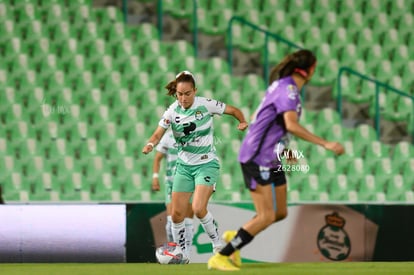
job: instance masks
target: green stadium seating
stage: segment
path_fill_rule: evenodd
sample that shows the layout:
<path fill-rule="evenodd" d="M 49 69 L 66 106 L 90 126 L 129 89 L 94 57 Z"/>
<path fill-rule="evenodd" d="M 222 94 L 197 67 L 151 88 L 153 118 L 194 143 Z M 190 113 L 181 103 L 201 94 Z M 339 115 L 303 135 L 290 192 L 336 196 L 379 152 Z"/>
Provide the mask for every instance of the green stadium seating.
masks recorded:
<path fill-rule="evenodd" d="M 364 141 L 371 141 L 376 140 L 376 133 L 375 131 L 370 125 L 366 124 L 361 124 L 357 126 L 354 131 L 353 137 L 352 137 L 354 142 Z"/>
<path fill-rule="evenodd" d="M 370 143 L 366 144 L 367 146 L 366 145 L 364 152 L 366 160 L 367 159 L 381 158 L 385 157 L 389 157 L 391 154 L 391 150 L 390 146 L 382 143 L 378 141 L 373 141 Z"/>
<path fill-rule="evenodd" d="M 394 158 L 407 159 L 413 156 L 414 154 L 414 148 L 409 142 L 405 141 L 400 141 L 394 146 L 393 155 Z"/>
<path fill-rule="evenodd" d="M 414 159 L 412 156 L 409 158 L 402 162 L 405 162 L 400 165 L 402 172 L 402 176 L 403 174 L 405 178 L 412 182 L 412 177 L 413 176 L 411 176 L 414 171 Z M 411 189 L 413 189 L 414 188 L 414 184 L 412 183 L 411 184 Z"/>
<path fill-rule="evenodd" d="M 365 176 L 361 178 L 358 190 L 359 201 L 377 201 L 377 198 L 378 194 L 384 194 L 384 190 L 382 185 L 381 185 L 379 181 L 377 181 L 374 175 L 365 175 Z"/>
<path fill-rule="evenodd" d="M 374 93 L 366 93 L 360 91 L 366 91 L 366 89 L 360 89 L 363 84 L 362 82 L 355 77 L 344 75 L 342 75 L 340 81 L 342 97 L 347 100 L 353 103 L 363 103 L 367 102 L 372 98 L 373 94 Z M 337 91 L 335 86 L 334 95 L 337 96 L 339 91 Z"/>
<path fill-rule="evenodd" d="M 389 177 L 385 187 L 386 189 L 386 197 L 387 201 L 405 201 L 405 193 L 407 189 L 404 182 L 404 178 L 400 175 L 395 175 Z"/>
<path fill-rule="evenodd" d="M 329 196 L 328 194 L 327 186 L 322 185 L 322 183 L 318 175 L 314 174 L 308 174 L 308 176 L 304 178 L 303 179 L 302 186 L 303 186 L 300 193 L 300 200 L 303 201 L 327 201 Z"/>
<path fill-rule="evenodd" d="M 375 160 L 371 159 L 372 165 L 371 163 L 371 168 L 373 172 L 373 174 L 377 176 L 378 177 L 386 177 L 393 174 L 398 173 L 394 168 L 395 168 L 391 162 L 391 159 L 387 157 L 383 157 L 378 160 Z"/>
<path fill-rule="evenodd" d="M 206 62 L 205 67 L 205 74 L 212 78 L 221 76 L 222 75 L 226 75 L 231 79 L 227 79 L 227 82 L 230 82 L 230 86 L 232 81 L 232 77 L 230 75 L 230 69 L 229 65 L 224 59 L 217 57 L 212 57 Z"/>
<path fill-rule="evenodd" d="M 188 18 L 192 16 L 193 8 L 193 1 L 191 0 L 180 0 L 179 2 L 172 0 L 164 0 L 163 3 L 163 9 L 167 12 L 169 12 L 174 16 L 178 18 Z"/>
<path fill-rule="evenodd" d="M 206 10 L 197 10 L 198 19 L 197 26 L 199 30 L 206 34 L 211 35 L 223 35 L 227 32 L 228 23 L 234 13 L 228 8 L 224 8 L 219 10 L 214 9 L 214 11 L 210 12 L 206 12 Z M 216 6 L 217 9 L 220 6 L 213 5 L 211 6 Z M 202 2 L 208 2 L 206 1 L 199 1 Z M 191 27 L 193 29 L 192 24 Z"/>
<path fill-rule="evenodd" d="M 343 174 L 339 174 L 335 176 L 335 177 L 331 179 L 331 183 L 329 186 L 329 190 L 330 200 L 335 201 L 341 201 L 354 202 L 358 200 L 358 198 L 355 191 L 353 187 L 348 180 L 347 176 Z"/>
<path fill-rule="evenodd" d="M 15 2 L 16 6 L 0 2 L 0 55 L 3 61 L 0 65 L 0 85 L 4 93 L 0 93 L 0 125 L 5 131 L 0 136 L 0 178 L 6 200 L 21 202 L 97 201 L 107 202 L 130 201 L 164 201 L 164 192 L 152 193 L 149 188 L 151 161 L 140 152 L 163 111 L 174 100 L 164 95 L 164 86 L 181 70 L 188 69 L 195 72 L 200 93 L 242 107 L 248 117 L 257 106 L 266 85 L 261 77 L 254 75 L 238 78 L 229 74 L 229 66 L 222 58 L 195 59 L 193 45 L 185 40 L 171 42 L 159 41 L 157 28 L 152 23 L 140 23 L 138 27 L 124 26 L 122 12 L 114 7 L 95 9 L 89 0 L 65 1 L 47 1 Z M 398 3 L 339 1 L 301 1 L 269 0 L 262 3 L 258 1 L 198 1 L 199 30 L 208 35 L 224 35 L 231 15 L 239 15 L 287 38 L 298 44 L 316 49 L 319 67 L 314 83 L 335 81 L 337 67 L 344 64 L 380 78 L 401 89 L 411 86 L 410 48 L 412 15 Z M 362 125 L 354 131 L 343 127 L 336 112 L 328 108 L 314 114 L 305 108 L 301 120 L 308 127 L 329 140 L 336 140 L 346 143 L 347 155 L 335 158 L 327 151 L 302 141 L 293 140 L 290 146 L 303 150 L 306 158 L 299 161 L 311 165 L 311 175 L 289 175 L 289 198 L 296 201 L 408 201 L 412 198 L 413 148 L 410 144 L 400 143 L 392 150 L 386 145 L 377 142 L 374 128 Z M 234 121 L 218 118 L 215 125 L 224 135 L 217 140 L 216 147 L 221 158 L 223 171 L 214 200 L 250 200 L 249 192 L 244 189 L 240 168 L 235 161 L 243 134 L 236 129 Z M 382 91 L 381 102 L 381 116 L 392 121 L 405 122 L 412 111 L 412 102 Z M 343 90 L 345 98 L 356 103 L 371 102 L 376 89 L 366 82 L 362 83 L 350 76 L 344 76 Z M 235 25 L 235 43 L 242 52 L 261 53 L 264 43 L 263 34 L 252 32 L 248 27 Z M 172 16 L 190 19 L 192 15 L 192 0 L 178 2 L 165 1 L 165 7 Z M 269 56 L 271 62 L 278 62 L 291 48 L 270 39 Z M 400 12 L 398 16 L 388 10 Z M 282 7 L 276 12 L 274 6 Z"/>

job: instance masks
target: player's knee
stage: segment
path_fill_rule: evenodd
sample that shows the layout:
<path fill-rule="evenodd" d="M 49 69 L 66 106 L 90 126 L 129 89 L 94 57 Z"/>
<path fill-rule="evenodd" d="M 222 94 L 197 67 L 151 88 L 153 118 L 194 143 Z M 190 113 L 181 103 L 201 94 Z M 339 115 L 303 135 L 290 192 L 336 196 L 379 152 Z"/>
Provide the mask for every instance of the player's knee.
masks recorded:
<path fill-rule="evenodd" d="M 196 217 L 200 219 L 201 218 L 205 217 L 206 213 L 207 215 L 207 210 L 205 208 L 201 207 L 193 207 L 193 212 Z"/>
<path fill-rule="evenodd" d="M 273 211 L 268 211 L 270 212 L 267 212 L 262 215 L 261 216 L 261 220 L 262 224 L 266 227 L 272 224 L 273 222 L 274 224 L 275 215 Z"/>
<path fill-rule="evenodd" d="M 185 217 L 185 212 L 176 211 L 172 211 L 172 215 L 171 216 L 172 220 L 174 223 L 178 223 L 183 221 Z"/>
<path fill-rule="evenodd" d="M 286 218 L 288 214 L 287 211 L 287 209 L 282 209 L 284 210 L 278 210 L 276 213 L 276 218 L 275 222 L 282 220 Z"/>

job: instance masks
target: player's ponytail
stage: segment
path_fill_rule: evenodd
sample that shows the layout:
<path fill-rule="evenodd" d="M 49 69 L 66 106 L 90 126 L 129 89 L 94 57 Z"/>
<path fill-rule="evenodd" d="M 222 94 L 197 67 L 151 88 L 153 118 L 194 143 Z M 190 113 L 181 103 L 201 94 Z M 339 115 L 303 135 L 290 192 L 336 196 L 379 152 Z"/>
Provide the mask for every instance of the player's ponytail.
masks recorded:
<path fill-rule="evenodd" d="M 292 75 L 293 73 L 297 73 L 306 78 L 309 72 L 309 69 L 316 63 L 316 58 L 312 51 L 302 49 L 287 55 L 282 61 L 273 68 L 270 74 L 269 83 L 270 84 L 276 80 L 288 76 Z"/>
<path fill-rule="evenodd" d="M 174 80 L 169 82 L 165 87 L 166 88 L 168 92 L 167 91 L 167 95 L 171 96 L 175 96 L 176 92 L 177 81 L 174 78 Z"/>

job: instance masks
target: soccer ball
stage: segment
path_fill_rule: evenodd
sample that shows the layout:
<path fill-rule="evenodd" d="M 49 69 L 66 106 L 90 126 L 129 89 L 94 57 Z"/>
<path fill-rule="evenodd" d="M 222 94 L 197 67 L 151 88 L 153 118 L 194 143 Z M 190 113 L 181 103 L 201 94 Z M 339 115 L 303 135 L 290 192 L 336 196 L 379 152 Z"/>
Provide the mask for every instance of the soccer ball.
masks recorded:
<path fill-rule="evenodd" d="M 161 264 L 186 264 L 190 261 L 188 259 L 184 254 L 184 253 L 181 248 L 177 243 L 172 242 L 168 242 L 160 246 L 156 249 L 155 254 L 157 261 Z"/>

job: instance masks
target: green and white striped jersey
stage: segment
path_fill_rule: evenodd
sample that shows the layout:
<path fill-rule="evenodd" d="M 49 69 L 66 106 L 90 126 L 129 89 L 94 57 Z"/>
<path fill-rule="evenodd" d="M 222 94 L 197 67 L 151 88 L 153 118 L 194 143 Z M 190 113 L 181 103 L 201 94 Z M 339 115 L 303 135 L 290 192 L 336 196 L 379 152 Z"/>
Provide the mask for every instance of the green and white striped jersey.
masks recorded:
<path fill-rule="evenodd" d="M 171 130 L 168 130 L 164 135 L 155 149 L 165 155 L 166 163 L 166 180 L 172 182 L 173 180 L 174 171 L 176 166 L 176 162 L 178 158 L 178 151 L 177 144 L 174 138 Z"/>
<path fill-rule="evenodd" d="M 216 153 L 214 145 L 213 114 L 222 115 L 226 105 L 222 102 L 202 97 L 195 97 L 193 105 L 188 109 L 182 108 L 177 101 L 170 105 L 163 115 L 159 123 L 160 126 L 166 129 L 171 126 L 174 137 L 178 145 L 178 163 L 190 165 L 197 165 L 209 162 L 215 159 L 218 159 Z"/>

